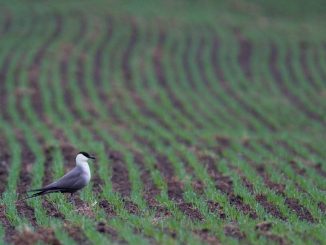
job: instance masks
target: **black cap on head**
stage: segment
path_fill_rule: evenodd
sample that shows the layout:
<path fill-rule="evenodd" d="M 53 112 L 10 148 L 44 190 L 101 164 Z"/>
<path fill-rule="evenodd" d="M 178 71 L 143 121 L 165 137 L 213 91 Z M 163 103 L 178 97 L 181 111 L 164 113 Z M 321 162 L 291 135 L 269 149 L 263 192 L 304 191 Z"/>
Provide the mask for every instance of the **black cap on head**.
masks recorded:
<path fill-rule="evenodd" d="M 95 157 L 90 155 L 86 152 L 79 152 L 79 154 L 81 154 L 88 158 L 93 159 L 95 159 Z"/>

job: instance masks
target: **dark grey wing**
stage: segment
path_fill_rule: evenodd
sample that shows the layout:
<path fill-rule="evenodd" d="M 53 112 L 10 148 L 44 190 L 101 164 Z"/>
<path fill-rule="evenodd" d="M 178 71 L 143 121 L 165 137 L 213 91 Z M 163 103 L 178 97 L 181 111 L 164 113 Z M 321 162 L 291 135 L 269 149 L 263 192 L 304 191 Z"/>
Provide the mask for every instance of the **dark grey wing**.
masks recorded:
<path fill-rule="evenodd" d="M 70 171 L 58 180 L 44 187 L 43 189 L 54 189 L 52 188 L 61 189 L 74 189 L 78 188 L 78 184 L 82 178 L 82 170 L 78 167 L 76 167 Z"/>

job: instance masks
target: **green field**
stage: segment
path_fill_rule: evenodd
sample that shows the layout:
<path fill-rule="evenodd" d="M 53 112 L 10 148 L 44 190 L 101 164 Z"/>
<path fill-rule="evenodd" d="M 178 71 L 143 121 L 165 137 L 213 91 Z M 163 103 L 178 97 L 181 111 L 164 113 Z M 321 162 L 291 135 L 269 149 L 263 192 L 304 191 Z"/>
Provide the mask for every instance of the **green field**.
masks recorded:
<path fill-rule="evenodd" d="M 322 1 L 241 0 L 117 1 L 110 0 L 76 1 L 14 1 L 0 1 L 0 234 L 1 244 L 204 244 L 326 244 L 326 142 L 326 4 Z M 75 156 L 80 150 L 95 154 L 97 160 L 90 164 L 93 180 L 70 202 L 68 196 L 57 194 L 23 200 L 27 190 L 43 186 L 60 177 L 75 165 Z"/>

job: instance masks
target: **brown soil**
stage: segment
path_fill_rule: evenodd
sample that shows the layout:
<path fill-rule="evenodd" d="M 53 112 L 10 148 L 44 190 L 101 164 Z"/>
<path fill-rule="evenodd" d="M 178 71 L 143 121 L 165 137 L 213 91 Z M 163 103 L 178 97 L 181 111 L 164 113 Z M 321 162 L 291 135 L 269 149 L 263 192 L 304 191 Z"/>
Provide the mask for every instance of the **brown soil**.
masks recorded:
<path fill-rule="evenodd" d="M 285 200 L 285 202 L 289 208 L 297 214 L 300 220 L 305 220 L 310 222 L 313 223 L 315 222 L 315 220 L 307 208 L 306 208 L 300 204 L 299 205 L 299 200 L 294 198 L 288 198 L 288 196 Z"/>
<path fill-rule="evenodd" d="M 74 105 L 73 97 L 71 96 L 71 92 L 68 85 L 69 84 L 68 71 L 68 63 L 71 62 L 71 58 L 73 50 L 77 45 L 78 47 L 79 42 L 85 38 L 86 32 L 86 28 L 87 24 L 85 20 L 85 18 L 80 17 L 79 14 L 74 16 L 76 17 L 75 18 L 79 19 L 80 26 L 79 30 L 73 38 L 73 39 L 72 43 L 66 43 L 62 44 L 60 52 L 60 59 L 59 63 L 60 65 L 61 83 L 63 90 L 65 104 L 68 105 L 69 110 L 75 118 L 81 118 L 81 116 L 77 109 Z"/>
<path fill-rule="evenodd" d="M 93 46 L 94 46 L 94 38 L 98 38 L 98 28 L 95 27 L 88 31 L 92 33 L 92 36 L 85 39 L 87 40 L 83 47 L 83 48 L 78 58 L 77 58 L 75 75 L 77 79 L 78 83 L 78 87 L 79 87 L 84 98 L 82 102 L 85 109 L 90 115 L 93 119 L 94 117 L 98 118 L 99 114 L 97 109 L 90 99 L 89 93 L 85 80 L 85 74 L 86 70 L 85 65 L 88 50 Z M 84 20 L 85 16 L 81 16 L 83 24 L 81 28 L 83 27 L 82 32 L 86 33 L 87 32 L 88 24 L 86 20 Z"/>
<path fill-rule="evenodd" d="M 296 161 L 292 160 L 288 163 L 290 163 L 290 165 L 296 173 L 302 176 L 306 176 L 306 170 L 303 168 L 299 167 L 298 163 Z"/>
<path fill-rule="evenodd" d="M 222 175 L 217 169 L 215 165 L 215 159 L 208 155 L 201 155 L 200 154 L 199 159 L 202 163 L 207 169 L 208 173 L 210 176 L 215 182 L 215 184 L 216 188 L 220 190 L 220 191 L 228 196 L 229 202 L 239 210 L 245 214 L 250 215 L 248 216 L 256 220 L 257 216 L 257 215 L 255 211 L 251 209 L 251 207 L 247 204 L 245 204 L 242 197 L 238 195 L 235 195 L 233 188 L 233 183 L 230 177 Z"/>
<path fill-rule="evenodd" d="M 102 38 L 102 40 L 95 52 L 94 60 L 93 73 L 94 82 L 98 85 L 101 85 L 103 81 L 102 82 L 101 72 L 103 60 L 103 56 L 104 52 L 103 52 L 110 41 L 113 31 L 112 19 L 111 17 L 107 17 L 106 22 L 107 26 L 107 30 L 104 38 Z"/>
<path fill-rule="evenodd" d="M 6 210 L 5 211 L 5 206 L 0 206 L 0 220 L 3 227 L 5 231 L 5 234 L 4 241 L 8 242 L 8 243 L 12 241 L 12 238 L 16 236 L 17 231 L 16 231 L 14 226 L 12 225 L 8 219 L 5 214 Z"/>
<path fill-rule="evenodd" d="M 187 203 L 183 202 L 183 203 L 178 204 L 179 209 L 190 218 L 196 220 L 203 220 L 203 217 L 199 210 L 191 203 Z"/>
<path fill-rule="evenodd" d="M 42 205 L 44 208 L 48 216 L 53 217 L 60 219 L 65 219 L 64 215 L 55 207 L 53 203 L 48 201 L 48 200 L 45 199 L 47 198 L 43 198 L 42 201 Z"/>
<path fill-rule="evenodd" d="M 20 233 L 17 234 L 13 239 L 13 244 L 18 245 L 33 245 L 39 242 L 42 242 L 46 244 L 56 245 L 60 245 L 61 243 L 55 236 L 54 231 L 50 228 L 41 228 L 34 232 L 33 230 L 25 229 Z"/>
<path fill-rule="evenodd" d="M 212 235 L 210 230 L 206 228 L 198 230 L 196 230 L 193 232 L 196 234 L 204 241 L 208 244 L 213 245 L 217 245 L 221 244 L 219 240 L 213 235 Z"/>
<path fill-rule="evenodd" d="M 201 220 L 204 218 L 203 217 L 199 210 L 195 207 L 194 207 L 192 203 L 186 203 L 183 198 L 183 183 L 174 175 L 174 171 L 172 165 L 168 160 L 166 156 L 158 154 L 156 157 L 157 159 L 156 167 L 158 168 L 163 175 L 167 183 L 168 187 L 168 195 L 170 199 L 178 203 L 177 204 L 177 205 L 182 212 L 192 219 L 197 220 Z"/>
<path fill-rule="evenodd" d="M 60 15 L 56 15 L 55 17 L 55 21 L 56 25 L 53 32 L 50 35 L 43 43 L 38 50 L 35 55 L 33 59 L 33 61 L 30 67 L 29 68 L 29 85 L 33 88 L 35 92 L 34 92 L 33 96 L 31 96 L 32 101 L 32 105 L 35 111 L 40 119 L 44 120 L 43 106 L 41 102 L 42 102 L 42 98 L 41 91 L 39 87 L 39 79 L 42 62 L 51 43 L 55 42 L 58 37 L 60 36 L 62 28 L 62 19 Z"/>
<path fill-rule="evenodd" d="M 323 168 L 321 163 L 317 163 L 314 167 L 317 171 L 315 171 L 321 175 L 321 176 L 326 177 L 326 172 Z"/>
<path fill-rule="evenodd" d="M 130 66 L 130 57 L 132 53 L 137 42 L 138 36 L 138 30 L 137 26 L 134 22 L 129 20 L 130 21 L 129 23 L 131 26 L 131 35 L 129 41 L 129 42 L 122 57 L 122 66 L 123 74 L 125 82 L 129 85 L 132 90 L 133 90 L 134 87 L 132 83 L 132 70 Z"/>
<path fill-rule="evenodd" d="M 191 86 L 192 90 L 197 87 L 196 82 L 194 78 L 190 60 L 191 60 L 189 49 L 193 44 L 193 39 L 189 33 L 188 36 L 186 40 L 186 47 L 183 52 L 182 57 L 183 66 L 185 73 L 187 81 L 191 84 L 188 85 Z M 195 60 L 198 66 L 199 70 L 199 75 L 201 76 L 201 80 L 207 85 L 205 86 L 210 86 L 210 82 L 205 71 L 204 64 L 202 58 L 203 52 L 202 48 L 205 43 L 203 39 L 200 44 L 201 47 L 198 47 L 196 54 Z M 213 115 L 209 115 L 202 113 L 202 109 L 199 109 L 196 102 L 191 105 L 198 114 L 201 113 L 200 117 L 205 118 L 210 121 L 212 120 L 211 117 Z M 179 59 L 176 55 L 179 53 L 175 51 L 173 58 L 174 56 L 174 62 Z M 177 75 L 179 73 L 174 67 L 174 73 Z M 218 117 L 224 118 L 224 115 L 219 113 Z M 211 94 L 209 95 L 213 96 L 215 95 L 212 91 L 214 90 L 210 89 Z M 201 124 L 195 127 L 201 126 L 200 127 L 200 129 L 204 127 L 202 123 L 199 123 Z M 176 78 L 176 82 L 180 80 L 180 78 Z M 214 97 L 219 99 L 219 96 Z M 176 67 L 178 66 L 176 65 L 173 66 Z"/>
<path fill-rule="evenodd" d="M 217 62 L 218 61 L 217 57 L 220 47 L 219 43 L 218 38 L 215 38 L 213 50 L 214 55 L 215 53 L 215 58 L 212 60 L 215 67 L 217 76 L 223 90 L 238 103 L 238 105 L 258 120 L 264 125 L 272 132 L 276 131 L 276 127 L 257 111 L 249 104 L 236 92 L 234 90 L 230 85 L 228 81 L 225 80 L 224 72 L 223 71 Z M 250 123 L 247 123 L 249 129 L 254 130 L 254 126 Z"/>
<path fill-rule="evenodd" d="M 129 178 L 129 174 L 127 169 L 124 163 L 124 159 L 121 153 L 116 151 L 109 151 L 109 157 L 112 161 L 112 176 L 111 178 L 113 186 L 113 190 L 120 193 L 123 198 L 124 206 L 128 212 L 135 215 L 139 214 L 139 209 L 136 203 L 135 203 L 130 200 L 131 190 L 131 184 Z"/>
<path fill-rule="evenodd" d="M 144 164 L 142 155 L 140 153 L 134 152 L 134 161 L 137 165 L 140 171 L 140 177 L 143 183 L 144 190 L 143 191 L 143 195 L 149 207 L 153 208 L 160 205 L 159 204 L 155 199 L 156 196 L 160 194 L 160 191 L 155 185 L 150 174 L 150 170 L 145 168 L 145 164 Z"/>
<path fill-rule="evenodd" d="M 224 213 L 223 208 L 220 204 L 214 201 L 210 200 L 206 203 L 208 204 L 209 211 L 213 213 L 218 214 L 221 219 L 225 219 L 226 218 L 226 214 Z"/>
<path fill-rule="evenodd" d="M 162 52 L 163 47 L 166 39 L 166 33 L 162 30 L 160 30 L 159 35 L 158 42 L 154 50 L 153 55 L 153 61 L 156 77 L 158 81 L 159 84 L 164 88 L 166 93 L 174 107 L 176 109 L 198 128 L 202 128 L 202 125 L 198 124 L 198 123 L 194 117 L 186 111 L 181 101 L 178 99 L 173 90 L 169 85 L 166 78 L 165 73 L 166 75 L 163 64 L 162 66 L 163 55 L 171 55 L 171 54 L 167 52 L 167 53 Z M 179 124 L 180 127 L 184 127 L 184 125 Z"/>
<path fill-rule="evenodd" d="M 11 157 L 10 150 L 8 149 L 7 142 L 5 142 L 5 137 L 2 135 L 0 135 L 0 177 L 0 184 L 1 182 L 0 189 L 0 195 L 5 191 L 6 187 L 8 172 L 8 171 L 10 167 Z"/>
<path fill-rule="evenodd" d="M 239 174 L 240 175 L 244 185 L 249 191 L 252 195 L 255 195 L 255 197 L 256 201 L 260 203 L 268 213 L 282 220 L 286 220 L 286 219 L 281 213 L 277 206 L 276 206 L 268 201 L 266 196 L 262 194 L 260 194 L 256 195 L 254 190 L 254 186 L 253 185 L 239 169 L 235 169 Z"/>
<path fill-rule="evenodd" d="M 266 186 L 273 190 L 277 193 L 282 195 L 286 195 L 284 194 L 285 188 L 285 184 L 276 183 L 271 180 L 270 179 L 268 175 L 265 171 L 265 166 L 263 165 L 259 165 L 256 169 L 259 174 L 260 174 L 263 179 Z"/>
<path fill-rule="evenodd" d="M 222 149 L 226 149 L 230 147 L 231 145 L 231 139 L 229 137 L 221 135 L 217 135 L 216 134 L 215 139 L 217 142 L 219 147 L 224 148 Z"/>
<path fill-rule="evenodd" d="M 307 50 L 312 47 L 310 47 L 309 48 L 308 43 L 302 41 L 301 43 L 300 41 L 300 60 L 301 68 L 304 74 L 306 82 L 307 81 L 309 82 L 307 83 L 313 87 L 315 91 L 318 91 L 318 85 L 317 85 L 315 80 L 313 77 L 312 72 L 309 68 L 309 66 L 307 63 Z"/>
<path fill-rule="evenodd" d="M 254 194 L 255 190 L 254 192 L 254 186 L 244 175 L 242 176 L 241 177 L 242 181 L 244 185 L 248 190 L 251 194 Z"/>
<path fill-rule="evenodd" d="M 250 68 L 251 62 L 251 56 L 253 47 L 252 46 L 251 42 L 244 37 L 242 33 L 238 30 L 235 31 L 235 32 L 240 48 L 238 56 L 238 62 L 240 65 L 246 77 L 246 78 L 250 79 L 252 77 L 251 66 Z"/>
<path fill-rule="evenodd" d="M 256 201 L 260 203 L 268 213 L 282 220 L 287 220 L 281 213 L 277 206 L 276 206 L 268 201 L 266 196 L 262 194 L 258 194 L 256 197 Z"/>
<path fill-rule="evenodd" d="M 204 194 L 205 186 L 205 184 L 200 180 L 196 179 L 192 181 L 192 186 L 195 192 L 199 194 L 199 195 L 203 195 Z"/>
<path fill-rule="evenodd" d="M 112 163 L 112 175 L 111 179 L 113 187 L 113 190 L 120 193 L 122 197 L 130 197 L 131 191 L 131 183 L 130 183 L 128 171 L 125 165 L 123 155 L 119 152 L 115 151 L 111 151 L 107 154 Z"/>
<path fill-rule="evenodd" d="M 160 203 L 156 201 L 155 197 L 160 194 L 160 191 L 155 185 L 150 174 L 150 170 L 145 168 L 145 164 L 144 164 L 142 155 L 140 153 L 134 152 L 134 160 L 137 165 L 139 168 L 141 175 L 141 181 L 142 179 L 144 189 L 143 192 L 144 199 L 145 199 L 149 208 L 154 209 L 156 213 L 155 216 L 157 218 L 170 216 L 171 214 L 166 207 L 161 205 Z"/>
<path fill-rule="evenodd" d="M 83 244 L 88 245 L 92 244 L 88 239 L 81 228 L 75 225 L 73 225 L 65 221 L 64 226 L 65 229 L 69 235 L 70 236 L 79 244 Z"/>
<path fill-rule="evenodd" d="M 313 223 L 315 221 L 309 210 L 300 204 L 298 199 L 292 198 L 287 197 L 284 191 L 285 191 L 285 185 L 283 184 L 276 183 L 270 180 L 269 177 L 265 171 L 265 167 L 261 164 L 257 169 L 258 172 L 264 179 L 265 184 L 271 189 L 276 191 L 276 192 L 284 197 L 285 197 L 285 202 L 288 207 L 293 211 L 296 213 L 299 218 L 299 219 L 308 221 Z"/>
<path fill-rule="evenodd" d="M 17 187 L 17 191 L 20 195 L 21 197 L 26 195 L 26 193 L 31 183 L 31 173 L 33 164 L 35 161 L 35 157 L 33 153 L 30 149 L 25 139 L 21 133 L 17 131 L 16 136 L 19 141 L 21 144 L 22 149 L 21 158 L 21 170 L 19 180 Z M 27 205 L 26 201 L 22 200 L 18 200 L 17 202 L 16 200 L 16 207 L 19 214 L 21 214 L 27 218 L 31 224 L 35 227 L 37 227 L 36 219 L 34 213 L 34 209 L 31 207 Z"/>
<path fill-rule="evenodd" d="M 271 73 L 275 80 L 277 85 L 280 89 L 281 91 L 286 97 L 298 110 L 303 112 L 305 114 L 310 118 L 318 122 L 323 122 L 322 117 L 314 112 L 307 109 L 304 103 L 300 98 L 294 95 L 287 86 L 277 65 L 278 63 L 279 56 L 279 52 L 275 44 L 272 44 L 270 50 L 269 66 L 270 66 Z M 292 66 L 289 66 L 290 62 L 289 58 L 290 56 L 288 52 L 286 60 L 287 66 L 287 67 L 292 75 L 292 77 L 294 73 L 292 70 Z M 294 79 L 293 76 L 292 79 Z"/>
<path fill-rule="evenodd" d="M 192 122 L 195 127 L 199 129 L 203 127 L 202 123 L 198 120 L 198 118 L 193 116 L 190 112 L 186 110 L 183 103 L 178 98 L 172 88 L 166 85 L 165 85 L 166 81 L 166 80 L 165 76 L 164 76 L 165 80 L 159 80 L 162 85 L 165 86 L 168 92 L 170 98 L 174 106 L 187 118 Z M 173 70 L 173 74 L 174 76 L 173 80 L 176 81 L 180 81 L 180 77 L 179 73 L 177 69 L 177 53 L 178 45 L 180 45 L 179 41 L 174 41 L 171 48 L 168 52 L 167 54 L 169 59 L 169 63 L 172 65 L 169 68 Z M 161 64 L 161 60 L 158 60 L 156 64 L 158 69 L 162 70 L 162 74 L 164 75 L 163 66 Z M 197 103 L 192 103 L 190 107 L 199 109 L 198 108 L 196 104 Z M 158 73 L 158 71 L 155 72 Z"/>
<path fill-rule="evenodd" d="M 113 205 L 112 205 L 106 200 L 102 200 L 100 201 L 99 202 L 99 207 L 101 207 L 106 213 L 108 217 L 108 218 L 116 216 L 116 213 L 114 209 Z"/>
<path fill-rule="evenodd" d="M 96 230 L 101 233 L 108 235 L 111 239 L 120 244 L 124 244 L 128 243 L 124 240 L 120 239 L 118 233 L 105 222 L 102 221 L 97 223 Z"/>
<path fill-rule="evenodd" d="M 129 213 L 135 215 L 139 215 L 140 213 L 140 211 L 137 205 L 138 204 L 136 204 L 130 200 L 127 200 L 123 199 L 124 207 Z"/>
<path fill-rule="evenodd" d="M 232 224 L 228 224 L 224 226 L 224 231 L 225 235 L 233 237 L 241 240 L 242 239 L 243 239 L 247 236 L 242 232 L 241 232 L 237 224 L 235 223 L 230 223 Z"/>
<path fill-rule="evenodd" d="M 319 202 L 318 205 L 318 206 L 322 213 L 326 215 L 326 206 L 323 202 Z"/>
<path fill-rule="evenodd" d="M 265 221 L 264 222 L 258 223 L 255 228 L 258 233 L 258 236 L 263 236 L 270 240 L 274 241 L 278 244 L 285 245 L 285 244 L 289 244 L 287 240 L 283 237 L 279 235 L 274 234 L 269 230 L 271 230 L 273 225 L 271 222 Z"/>
<path fill-rule="evenodd" d="M 270 230 L 271 229 L 273 224 L 272 223 L 267 221 L 263 221 L 263 222 L 257 224 L 255 227 L 256 230 L 265 232 Z"/>

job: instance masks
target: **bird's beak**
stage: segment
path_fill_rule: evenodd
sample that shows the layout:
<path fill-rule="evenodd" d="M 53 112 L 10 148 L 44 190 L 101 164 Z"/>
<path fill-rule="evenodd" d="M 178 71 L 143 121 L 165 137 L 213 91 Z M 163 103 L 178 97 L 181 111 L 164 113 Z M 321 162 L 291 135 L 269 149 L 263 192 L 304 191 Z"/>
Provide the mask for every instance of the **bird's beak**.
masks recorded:
<path fill-rule="evenodd" d="M 97 159 L 93 156 L 88 157 L 91 159 L 95 159 L 93 160 Z"/>

